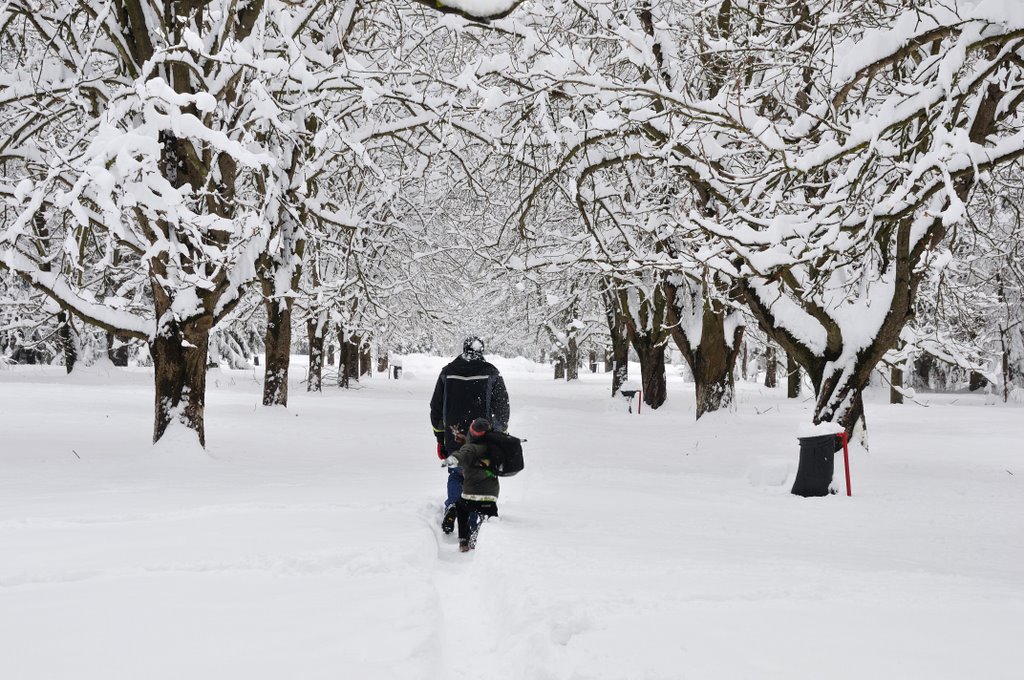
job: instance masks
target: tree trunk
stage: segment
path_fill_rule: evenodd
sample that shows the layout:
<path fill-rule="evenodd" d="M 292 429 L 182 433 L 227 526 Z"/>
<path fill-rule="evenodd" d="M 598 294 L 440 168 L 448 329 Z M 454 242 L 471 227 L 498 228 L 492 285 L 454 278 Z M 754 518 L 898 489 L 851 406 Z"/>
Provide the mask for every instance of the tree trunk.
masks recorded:
<path fill-rule="evenodd" d="M 664 285 L 667 300 L 666 311 L 673 340 L 683 356 L 693 376 L 696 399 L 696 420 L 708 413 L 729 407 L 735 401 L 735 386 L 734 375 L 737 361 L 746 348 L 743 338 L 745 327 L 738 323 L 733 330 L 731 338 L 727 336 L 726 320 L 730 317 L 730 310 L 721 303 L 712 299 L 702 292 L 700 297 L 693 296 L 693 291 L 689 291 L 688 311 L 681 308 L 678 287 L 666 281 Z M 692 318 L 695 309 L 700 312 L 701 329 L 700 342 L 694 347 L 685 330 L 688 324 L 683 322 L 682 314 L 686 313 Z"/>
<path fill-rule="evenodd" d="M 866 449 L 866 420 L 862 395 L 864 387 L 867 383 L 873 365 L 869 368 L 867 376 L 863 375 L 863 367 L 853 376 L 848 376 L 842 371 L 835 371 L 821 380 L 816 390 L 818 397 L 813 420 L 814 424 L 833 422 L 843 427 L 850 441 L 860 440 Z"/>
<path fill-rule="evenodd" d="M 350 340 L 346 355 L 348 360 L 346 369 L 351 380 L 359 381 L 360 375 L 360 367 L 361 349 L 362 339 L 358 336 L 353 336 Z"/>
<path fill-rule="evenodd" d="M 742 357 L 740 371 L 742 380 L 747 381 L 748 379 L 748 348 L 746 343 L 744 341 L 742 349 Z"/>
<path fill-rule="evenodd" d="M 694 378 L 696 397 L 696 420 L 707 413 L 727 408 L 735 402 L 734 366 L 738 357 L 745 326 L 739 325 L 734 329 L 731 347 L 726 343 L 725 332 L 724 315 L 708 308 L 705 312 L 701 341 L 694 355 L 694 361 L 691 367 Z"/>
<path fill-rule="evenodd" d="M 579 376 L 579 348 L 575 337 L 569 337 L 566 350 L 566 373 L 565 377 L 567 381 L 577 380 Z"/>
<path fill-rule="evenodd" d="M 108 357 L 114 366 L 119 367 L 127 367 L 129 356 L 129 347 L 112 333 L 106 333 L 107 353 Z M 115 347 L 115 341 L 120 341 L 121 344 Z"/>
<path fill-rule="evenodd" d="M 72 327 L 69 315 L 63 310 L 57 313 L 58 327 L 57 334 L 58 342 L 64 355 L 66 373 L 71 373 L 77 361 L 77 351 Z"/>
<path fill-rule="evenodd" d="M 915 378 L 915 387 L 928 389 L 932 388 L 932 379 L 936 361 L 933 355 L 926 353 L 921 353 L 915 359 L 913 365 L 913 371 Z"/>
<path fill-rule="evenodd" d="M 589 353 L 589 369 L 592 374 L 597 372 L 598 359 L 597 361 L 597 351 L 592 349 Z"/>
<path fill-rule="evenodd" d="M 188 322 L 182 328 L 176 320 L 166 321 L 172 315 L 168 313 L 159 317 L 166 320 L 161 323 L 156 336 L 149 345 L 154 366 L 155 386 L 155 408 L 154 443 L 160 440 L 171 423 L 176 421 L 195 432 L 201 445 L 205 447 L 205 392 L 209 335 L 213 323 L 212 316 L 203 316 Z"/>
<path fill-rule="evenodd" d="M 770 388 L 776 388 L 778 383 L 778 365 L 776 348 L 773 344 L 768 344 L 766 350 L 765 359 L 766 367 L 766 371 L 764 383 L 765 387 Z"/>
<path fill-rule="evenodd" d="M 367 345 L 359 351 L 359 376 L 372 376 L 372 351 L 370 346 Z"/>
<path fill-rule="evenodd" d="M 378 356 L 377 365 L 377 371 L 380 373 L 387 372 L 389 365 L 389 354 L 385 351 L 381 351 Z"/>
<path fill-rule="evenodd" d="M 345 332 L 340 325 L 337 330 L 338 344 L 338 386 L 348 389 L 350 378 L 349 372 L 350 362 L 348 355 L 350 344 L 345 337 Z"/>
<path fill-rule="evenodd" d="M 603 352 L 603 371 L 606 373 L 612 373 L 614 364 L 612 357 L 612 353 L 606 348 Z"/>
<path fill-rule="evenodd" d="M 322 392 L 322 381 L 324 346 L 327 329 L 327 313 L 322 313 L 314 317 L 307 319 L 307 332 L 309 348 L 309 373 L 307 383 L 307 391 Z"/>
<path fill-rule="evenodd" d="M 360 349 L 361 339 L 357 336 L 345 339 L 343 329 L 339 328 L 339 385 L 346 388 L 350 387 L 352 381 L 358 382 L 359 378 Z"/>
<path fill-rule="evenodd" d="M 791 399 L 799 398 L 801 386 L 801 370 L 798 364 L 792 355 L 788 353 L 786 354 L 787 362 L 787 397 Z"/>
<path fill-rule="evenodd" d="M 565 361 L 563 357 L 559 356 L 556 360 L 554 364 L 554 380 L 560 380 L 564 379 L 566 374 L 565 365 Z"/>
<path fill-rule="evenodd" d="M 274 298 L 264 297 L 267 314 L 267 323 L 265 335 L 265 373 L 263 395 L 263 406 L 279 405 L 287 406 L 288 392 L 288 378 L 291 344 L 291 316 L 292 298 Z"/>
<path fill-rule="evenodd" d="M 641 385 L 643 400 L 652 410 L 658 408 L 666 402 L 667 392 L 665 368 L 665 344 L 656 344 L 643 337 L 636 337 L 632 343 L 639 356 L 641 371 Z"/>
<path fill-rule="evenodd" d="M 335 361 L 335 346 L 333 343 L 329 343 L 327 349 L 326 360 L 327 366 L 333 366 Z"/>
<path fill-rule="evenodd" d="M 902 391 L 903 385 L 903 371 L 901 367 L 893 365 L 890 371 L 890 404 L 904 404 L 904 399 Z"/>
<path fill-rule="evenodd" d="M 618 298 L 614 295 L 605 295 L 606 319 L 609 330 L 611 342 L 611 349 L 610 356 L 606 354 L 606 372 L 611 373 L 612 379 L 611 392 L 612 396 L 617 395 L 621 387 L 628 379 L 628 361 L 630 345 L 626 320 L 618 307 Z"/>

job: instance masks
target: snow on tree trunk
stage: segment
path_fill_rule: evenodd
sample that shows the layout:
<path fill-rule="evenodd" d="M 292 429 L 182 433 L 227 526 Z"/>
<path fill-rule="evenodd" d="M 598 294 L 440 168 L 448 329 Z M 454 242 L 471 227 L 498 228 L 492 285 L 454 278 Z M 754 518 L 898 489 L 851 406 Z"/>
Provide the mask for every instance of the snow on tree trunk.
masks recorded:
<path fill-rule="evenodd" d="M 705 294 L 703 286 L 681 280 L 667 281 L 664 285 L 667 304 L 666 311 L 672 338 L 690 369 L 694 379 L 696 398 L 696 420 L 707 413 L 730 407 L 735 398 L 734 371 L 743 346 L 744 327 L 738 314 L 729 309 L 721 301 L 710 298 Z"/>
<path fill-rule="evenodd" d="M 361 341 L 358 336 L 348 337 L 343 328 L 339 326 L 338 333 L 340 351 L 339 352 L 339 386 L 346 388 L 350 387 L 352 381 L 359 382 L 360 347 Z"/>
<path fill-rule="evenodd" d="M 327 313 L 322 313 L 307 319 L 307 333 L 309 348 L 309 372 L 307 380 L 307 391 L 313 391 L 318 392 L 322 391 L 322 378 L 324 359 L 324 347 L 327 328 Z"/>
<path fill-rule="evenodd" d="M 267 320 L 265 336 L 265 373 L 263 389 L 263 405 L 268 406 L 276 405 L 287 406 L 289 367 L 291 347 L 291 314 L 292 302 L 291 298 L 265 298 L 265 306 L 267 314 Z"/>
<path fill-rule="evenodd" d="M 628 368 L 629 346 L 628 331 L 624 316 L 619 310 L 617 302 L 614 298 L 610 301 L 606 298 L 605 303 L 606 318 L 609 330 L 611 342 L 611 350 L 606 361 L 606 371 L 610 373 L 612 378 L 611 395 L 616 397 L 622 385 L 628 380 Z"/>
<path fill-rule="evenodd" d="M 787 398 L 794 399 L 799 398 L 801 385 L 801 370 L 799 365 L 790 353 L 786 352 L 787 365 Z"/>
<path fill-rule="evenodd" d="M 766 346 L 765 359 L 765 375 L 764 386 L 768 388 L 776 388 L 778 384 L 778 366 L 777 351 L 775 346 L 770 343 Z"/>
<path fill-rule="evenodd" d="M 579 348 L 576 338 L 570 334 L 565 351 L 565 379 L 568 381 L 577 380 L 579 377 Z"/>
<path fill-rule="evenodd" d="M 644 402 L 652 409 L 656 409 L 665 403 L 667 396 L 665 365 L 665 356 L 666 348 L 664 344 L 657 344 L 653 342 L 646 336 L 634 338 L 633 346 L 639 356 L 641 371 L 641 386 Z"/>
<path fill-rule="evenodd" d="M 839 373 L 834 372 L 824 380 L 818 390 L 818 395 L 813 422 L 817 424 L 828 422 L 836 423 L 844 429 L 850 441 L 859 441 L 866 449 L 866 420 L 863 401 L 863 390 L 867 382 L 854 381 L 846 379 Z"/>
<path fill-rule="evenodd" d="M 213 323 L 212 317 L 207 315 L 179 324 L 167 310 L 162 317 L 156 335 L 150 343 L 150 353 L 153 360 L 155 384 L 155 406 L 154 443 L 158 442 L 172 423 L 177 422 L 195 433 L 201 446 L 205 446 L 205 394 L 209 333 Z"/>
<path fill-rule="evenodd" d="M 735 400 L 735 387 L 733 377 L 733 368 L 738 356 L 745 326 L 737 325 L 733 328 L 731 340 L 726 335 L 726 316 L 708 309 L 704 314 L 705 321 L 700 343 L 694 353 L 691 367 L 694 377 L 696 396 L 696 420 L 707 413 L 731 407 Z"/>
<path fill-rule="evenodd" d="M 119 338 L 113 333 L 106 333 L 107 351 L 107 355 L 113 365 L 119 367 L 127 367 L 129 358 L 129 346 L 123 338 Z"/>
<path fill-rule="evenodd" d="M 62 310 L 57 314 L 58 326 L 57 334 L 58 342 L 64 356 L 65 369 L 68 374 L 72 372 L 77 360 L 77 349 L 75 343 L 73 328 L 68 314 Z"/>
<path fill-rule="evenodd" d="M 372 377 L 372 350 L 369 344 L 364 344 L 359 353 L 359 375 Z"/>
<path fill-rule="evenodd" d="M 894 364 L 890 369 L 890 404 L 904 404 L 903 387 L 903 371 L 900 366 Z"/>

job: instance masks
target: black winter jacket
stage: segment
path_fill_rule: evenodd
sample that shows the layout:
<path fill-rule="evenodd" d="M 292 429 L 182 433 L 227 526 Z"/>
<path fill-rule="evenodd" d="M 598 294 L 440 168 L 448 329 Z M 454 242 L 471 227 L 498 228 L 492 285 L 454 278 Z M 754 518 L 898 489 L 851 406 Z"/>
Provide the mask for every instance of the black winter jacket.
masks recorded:
<path fill-rule="evenodd" d="M 490 420 L 494 429 L 504 431 L 507 427 L 510 414 L 509 400 L 504 382 L 497 368 L 485 360 L 466 361 L 461 355 L 441 370 L 430 404 L 430 418 L 435 432 L 444 431 L 445 451 L 452 452 L 458 450 L 460 445 L 455 441 L 451 426 L 455 426 L 461 432 L 465 433 L 473 420 L 480 417 Z"/>

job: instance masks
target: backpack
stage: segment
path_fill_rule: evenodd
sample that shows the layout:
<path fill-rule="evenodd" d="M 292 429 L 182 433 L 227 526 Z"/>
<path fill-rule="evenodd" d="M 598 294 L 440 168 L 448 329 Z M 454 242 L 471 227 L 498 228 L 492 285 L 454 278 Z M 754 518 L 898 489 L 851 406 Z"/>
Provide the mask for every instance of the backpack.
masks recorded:
<path fill-rule="evenodd" d="M 526 440 L 518 438 L 503 432 L 488 431 L 481 440 L 487 447 L 487 454 L 489 462 L 488 469 L 497 476 L 506 477 L 515 475 L 524 468 L 524 462 L 522 444 Z"/>

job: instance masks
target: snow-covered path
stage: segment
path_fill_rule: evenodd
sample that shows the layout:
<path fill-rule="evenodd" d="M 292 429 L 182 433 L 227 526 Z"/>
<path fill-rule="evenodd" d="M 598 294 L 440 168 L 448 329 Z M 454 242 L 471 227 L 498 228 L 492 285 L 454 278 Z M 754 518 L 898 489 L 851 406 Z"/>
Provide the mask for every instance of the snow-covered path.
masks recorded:
<path fill-rule="evenodd" d="M 690 386 L 674 380 L 665 409 L 629 416 L 622 402 L 607 399 L 604 376 L 586 376 L 577 384 L 554 383 L 521 361 L 500 362 L 513 400 L 513 431 L 528 438 L 527 470 L 502 484 L 501 520 L 484 525 L 478 550 L 466 556 L 433 528 L 445 484 L 427 424 L 427 402 L 441 359 L 409 358 L 400 382 L 377 377 L 361 390 L 310 395 L 293 383 L 290 409 L 263 409 L 252 374 L 211 373 L 208 417 L 209 456 L 171 441 L 154 450 L 148 446 L 152 397 L 148 375 L 95 369 L 67 378 L 57 369 L 21 368 L 0 372 L 0 679 L 331 678 L 528 680 L 730 678 L 952 678 L 1018 679 L 1024 660 L 1024 452 L 1024 409 L 986 405 L 971 395 L 935 397 L 930 408 L 868 404 L 873 451 L 853 459 L 854 498 L 799 499 L 788 494 L 796 459 L 794 434 L 808 407 L 751 385 L 744 386 L 738 411 L 692 423 Z"/>

